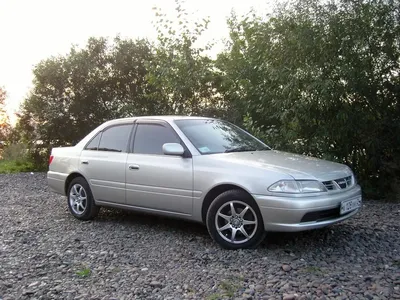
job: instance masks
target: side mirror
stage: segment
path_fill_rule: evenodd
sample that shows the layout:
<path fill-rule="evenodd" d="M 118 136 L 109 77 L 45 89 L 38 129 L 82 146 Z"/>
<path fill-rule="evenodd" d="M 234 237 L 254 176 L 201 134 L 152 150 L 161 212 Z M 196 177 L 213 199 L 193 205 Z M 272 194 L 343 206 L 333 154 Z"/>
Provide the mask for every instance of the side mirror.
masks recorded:
<path fill-rule="evenodd" d="M 181 144 L 177 143 L 165 143 L 162 148 L 165 155 L 182 156 L 184 153 L 184 149 Z"/>

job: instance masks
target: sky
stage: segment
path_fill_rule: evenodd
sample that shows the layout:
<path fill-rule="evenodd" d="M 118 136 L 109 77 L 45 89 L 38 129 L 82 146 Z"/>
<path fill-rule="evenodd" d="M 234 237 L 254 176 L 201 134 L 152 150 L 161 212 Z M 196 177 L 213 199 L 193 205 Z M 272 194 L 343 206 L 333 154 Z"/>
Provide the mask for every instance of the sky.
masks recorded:
<path fill-rule="evenodd" d="M 112 38 L 118 35 L 124 38 L 146 38 L 153 40 L 157 37 L 153 22 L 155 19 L 152 7 L 157 6 L 168 14 L 174 14 L 175 0 L 38 0 L 0 0 L 0 87 L 4 87 L 7 92 L 7 109 L 12 120 L 15 112 L 28 93 L 32 85 L 33 76 L 32 71 L 33 67 L 42 60 L 52 56 L 67 54 L 72 45 L 84 46 L 88 38 L 93 36 L 98 37 L 102 36 Z M 200 20 L 205 17 L 210 17 L 209 29 L 204 33 L 203 42 L 228 38 L 228 29 L 225 21 L 233 9 L 238 15 L 247 14 L 251 8 L 262 14 L 272 8 L 268 1 L 256 0 L 185 0 L 184 5 L 190 15 L 190 20 Z M 216 45 L 222 48 L 222 44 Z"/>

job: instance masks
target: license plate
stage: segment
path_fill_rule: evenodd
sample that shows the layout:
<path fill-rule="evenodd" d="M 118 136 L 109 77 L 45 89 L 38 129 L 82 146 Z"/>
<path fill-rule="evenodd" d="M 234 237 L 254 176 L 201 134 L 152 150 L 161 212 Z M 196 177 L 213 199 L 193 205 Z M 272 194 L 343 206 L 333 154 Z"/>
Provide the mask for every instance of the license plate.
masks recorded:
<path fill-rule="evenodd" d="M 361 196 L 354 199 L 348 200 L 341 202 L 340 213 L 342 215 L 354 210 L 360 208 L 362 203 L 362 198 Z"/>

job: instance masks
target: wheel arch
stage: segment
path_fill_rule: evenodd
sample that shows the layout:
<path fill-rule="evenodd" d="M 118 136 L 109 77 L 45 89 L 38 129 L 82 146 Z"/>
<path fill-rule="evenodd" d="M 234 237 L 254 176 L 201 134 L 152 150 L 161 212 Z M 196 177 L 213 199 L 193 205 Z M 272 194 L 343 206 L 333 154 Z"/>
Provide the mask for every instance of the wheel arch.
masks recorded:
<path fill-rule="evenodd" d="M 84 178 L 87 182 L 88 182 L 85 177 L 85 176 L 78 172 L 74 172 L 70 174 L 69 174 L 65 181 L 65 184 L 64 189 L 65 195 L 68 195 L 68 188 L 73 179 L 80 177 Z"/>
<path fill-rule="evenodd" d="M 253 200 L 255 200 L 254 199 L 250 192 L 243 187 L 236 184 L 228 183 L 224 183 L 222 184 L 218 184 L 208 191 L 202 202 L 201 215 L 202 221 L 205 225 L 206 221 L 206 218 L 207 212 L 211 204 L 217 196 L 229 190 L 241 190 L 248 194 Z"/>

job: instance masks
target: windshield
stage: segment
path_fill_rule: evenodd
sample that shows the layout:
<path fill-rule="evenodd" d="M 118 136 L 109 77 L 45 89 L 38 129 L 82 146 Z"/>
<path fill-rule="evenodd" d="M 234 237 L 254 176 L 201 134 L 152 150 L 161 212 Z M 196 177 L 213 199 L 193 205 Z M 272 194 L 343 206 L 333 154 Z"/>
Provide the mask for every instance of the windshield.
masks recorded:
<path fill-rule="evenodd" d="M 202 154 L 209 154 L 233 152 L 256 151 L 270 150 L 270 148 L 245 131 L 230 123 L 225 121 L 209 119 L 191 119 L 189 120 L 177 120 L 175 122 L 180 129 L 197 149 Z"/>

